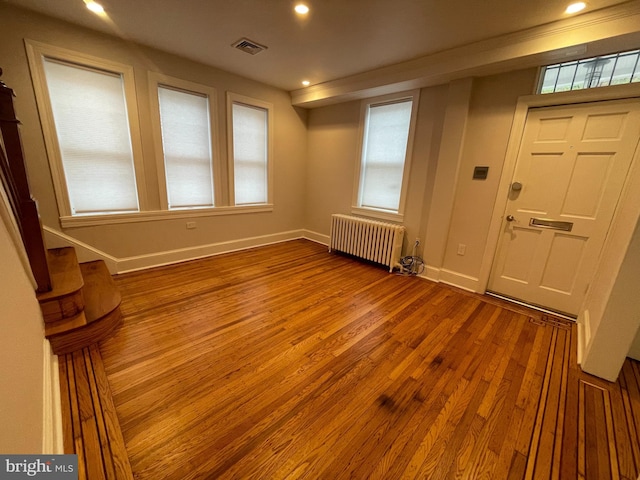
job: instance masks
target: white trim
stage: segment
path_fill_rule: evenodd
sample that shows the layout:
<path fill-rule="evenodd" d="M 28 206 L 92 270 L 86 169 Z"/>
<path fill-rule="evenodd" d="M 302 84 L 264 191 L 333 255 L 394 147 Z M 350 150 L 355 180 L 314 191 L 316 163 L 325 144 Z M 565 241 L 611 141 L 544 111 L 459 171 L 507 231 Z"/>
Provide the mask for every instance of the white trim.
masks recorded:
<path fill-rule="evenodd" d="M 542 64 L 575 59 L 583 55 L 585 49 L 594 54 L 608 53 L 613 49 L 636 48 L 639 35 L 637 26 L 640 20 L 640 3 L 632 1 L 601 9 L 509 34 L 480 41 L 358 74 L 312 86 L 290 92 L 293 106 L 312 108 L 415 88 L 444 84 L 458 78 L 494 74 L 511 70 L 536 67 Z"/>
<path fill-rule="evenodd" d="M 125 99 L 128 117 L 139 210 L 144 211 L 147 205 L 146 185 L 144 171 L 141 136 L 133 67 L 97 57 L 31 40 L 24 39 L 42 129 L 59 211 L 62 217 L 71 216 L 71 206 L 64 171 L 46 79 L 43 62 L 46 57 L 66 63 L 114 73 L 122 78 Z"/>
<path fill-rule="evenodd" d="M 428 265 L 426 265 L 423 274 L 419 275 L 419 277 L 432 281 L 449 285 L 474 293 L 480 293 L 478 290 L 478 279 L 474 277 L 457 272 Z"/>
<path fill-rule="evenodd" d="M 61 217 L 60 220 L 62 228 L 69 228 L 113 224 L 147 222 L 147 221 L 170 220 L 201 217 L 268 212 L 273 211 L 274 206 L 271 204 L 263 204 L 265 205 L 232 206 L 208 208 L 201 208 L 168 210 L 148 211 L 143 212 L 100 215 L 93 215 Z"/>
<path fill-rule="evenodd" d="M 172 88 L 190 94 L 197 94 L 207 96 L 209 111 L 209 129 L 211 142 L 212 182 L 214 205 L 224 205 L 221 193 L 221 169 L 222 157 L 220 153 L 219 140 L 217 96 L 217 90 L 213 87 L 184 80 L 159 73 L 149 71 L 148 78 L 151 114 L 151 120 L 154 142 L 159 191 L 161 200 L 161 205 L 164 210 L 169 210 L 168 199 L 166 173 L 162 135 L 160 108 L 158 90 L 160 86 Z"/>
<path fill-rule="evenodd" d="M 440 282 L 460 288 L 467 291 L 475 293 L 479 292 L 478 287 L 478 278 L 470 276 L 449 270 L 445 269 L 440 269 Z"/>
<path fill-rule="evenodd" d="M 267 152 L 267 204 L 273 204 L 274 178 L 274 133 L 275 129 L 274 118 L 274 105 L 268 102 L 227 91 L 226 94 L 227 141 L 229 205 L 235 205 L 235 188 L 234 165 L 233 132 L 233 104 L 235 103 L 266 110 L 267 114 L 267 135 L 268 139 Z"/>
<path fill-rule="evenodd" d="M 581 312 L 576 321 L 578 334 L 577 339 L 577 362 L 579 365 L 582 364 L 583 359 L 586 348 L 591 337 L 590 318 L 590 312 L 587 308 Z"/>
<path fill-rule="evenodd" d="M 52 228 L 43 225 L 43 230 L 46 246 L 51 249 L 67 247 L 71 246 L 75 249 L 77 258 L 79 263 L 87 262 L 97 260 L 103 260 L 111 274 L 117 273 L 118 259 L 85 243 Z"/>
<path fill-rule="evenodd" d="M 479 275 L 479 292 L 484 292 L 488 284 L 495 255 L 497 250 L 502 223 L 502 218 L 506 209 L 510 186 L 515 170 L 517 157 L 529 109 L 538 107 L 555 106 L 633 98 L 640 97 L 640 83 L 631 84 L 540 95 L 531 95 L 520 97 L 517 103 L 499 185 L 484 252 Z M 618 207 L 624 202 L 622 197 Z M 616 216 L 612 222 L 616 223 Z"/>
<path fill-rule="evenodd" d="M 123 273 L 193 260 L 286 241 L 303 238 L 328 246 L 329 237 L 319 233 L 302 229 L 288 231 L 265 235 L 177 249 L 158 252 L 136 256 L 117 258 L 63 233 L 46 226 L 43 226 L 45 237 L 48 248 L 57 248 L 68 246 L 74 246 L 80 263 L 95 260 L 104 260 L 111 274 Z"/>
<path fill-rule="evenodd" d="M 438 267 L 427 265 L 426 264 L 424 273 L 420 276 L 429 280 L 436 282 L 440 282 L 440 273 L 441 269 Z"/>
<path fill-rule="evenodd" d="M 363 207 L 351 206 L 351 214 L 357 215 L 379 219 L 387 221 L 402 223 L 404 220 L 404 215 L 402 214 L 387 211 L 370 208 Z"/>
<path fill-rule="evenodd" d="M 237 251 L 296 239 L 303 238 L 303 230 L 294 230 L 292 231 L 235 240 L 160 252 L 137 256 L 122 258 L 118 260 L 118 273 L 123 273 L 140 270 L 198 259 Z"/>
<path fill-rule="evenodd" d="M 330 235 L 321 234 L 317 232 L 305 229 L 303 232 L 303 238 L 323 245 L 328 247 L 330 242 Z"/>
<path fill-rule="evenodd" d="M 52 351 L 48 340 L 44 338 L 43 343 L 43 435 L 42 454 L 64 454 L 61 399 L 58 364 L 58 358 Z"/>
<path fill-rule="evenodd" d="M 359 126 L 359 147 L 354 172 L 354 184 L 352 198 L 352 213 L 399 222 L 403 221 L 413 154 L 413 147 L 419 106 L 420 90 L 413 90 L 405 92 L 366 99 L 361 102 L 361 106 Z M 362 166 L 364 150 L 364 145 L 368 123 L 368 113 L 371 106 L 387 104 L 399 102 L 408 99 L 412 100 L 409 130 L 407 140 L 399 202 L 397 212 L 381 210 L 369 207 L 362 207 L 361 202 Z"/>

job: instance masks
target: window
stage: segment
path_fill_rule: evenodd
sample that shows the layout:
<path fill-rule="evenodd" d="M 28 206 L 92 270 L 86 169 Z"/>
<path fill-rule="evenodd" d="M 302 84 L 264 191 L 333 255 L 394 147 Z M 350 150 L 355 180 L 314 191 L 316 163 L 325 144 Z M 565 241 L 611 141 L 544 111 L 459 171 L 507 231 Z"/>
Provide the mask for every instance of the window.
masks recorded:
<path fill-rule="evenodd" d="M 634 50 L 625 52 L 551 65 L 543 67 L 538 93 L 551 93 L 640 82 L 640 50 Z"/>
<path fill-rule="evenodd" d="M 29 57 L 34 77 L 34 83 L 43 121 L 43 129 L 50 158 L 59 207 L 62 216 L 76 216 L 140 211 L 141 170 L 136 165 L 136 159 L 140 157 L 139 136 L 130 127 L 137 124 L 135 102 L 125 94 L 133 91 L 133 74 L 131 68 L 31 42 L 28 46 Z"/>
<path fill-rule="evenodd" d="M 154 73 L 150 75 L 151 91 L 157 91 L 157 98 L 151 99 L 154 104 L 153 112 L 154 132 L 156 136 L 156 151 L 158 155 L 158 172 L 164 207 L 168 209 L 209 208 L 215 206 L 214 169 L 214 152 L 217 152 L 215 140 L 215 92 L 213 88 L 184 81 Z"/>
<path fill-rule="evenodd" d="M 419 93 L 415 91 L 399 96 L 389 96 L 363 102 L 362 117 L 362 135 L 361 152 L 358 164 L 356 177 L 357 185 L 354 212 L 392 220 L 402 220 L 409 168 Z"/>
<path fill-rule="evenodd" d="M 232 204 L 237 205 L 267 204 L 271 203 L 272 188 L 271 183 L 272 169 L 270 164 L 272 156 L 272 105 L 268 103 L 233 94 L 228 92 L 228 110 L 230 130 L 228 146 L 230 157 L 229 167 L 230 173 L 230 185 Z"/>

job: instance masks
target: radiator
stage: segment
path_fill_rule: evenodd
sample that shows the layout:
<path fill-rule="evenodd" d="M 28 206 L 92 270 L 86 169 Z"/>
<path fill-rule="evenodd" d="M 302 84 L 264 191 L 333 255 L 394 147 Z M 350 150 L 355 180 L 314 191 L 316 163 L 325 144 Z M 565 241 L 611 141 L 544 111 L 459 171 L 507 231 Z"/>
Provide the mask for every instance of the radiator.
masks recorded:
<path fill-rule="evenodd" d="M 341 214 L 333 214 L 332 219 L 329 251 L 335 250 L 388 266 L 390 272 L 396 267 L 400 267 L 399 261 L 401 253 L 405 227 Z"/>

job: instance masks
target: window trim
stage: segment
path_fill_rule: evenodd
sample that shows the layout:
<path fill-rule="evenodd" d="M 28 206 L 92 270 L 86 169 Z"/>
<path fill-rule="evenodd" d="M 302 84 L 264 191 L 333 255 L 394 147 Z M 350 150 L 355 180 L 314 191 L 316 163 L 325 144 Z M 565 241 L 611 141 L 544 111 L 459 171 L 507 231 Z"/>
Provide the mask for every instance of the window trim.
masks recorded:
<path fill-rule="evenodd" d="M 136 213 L 122 213 L 103 215 L 68 216 L 60 217 L 60 221 L 62 228 L 74 228 L 91 226 L 146 222 L 150 221 L 173 220 L 203 217 L 210 217 L 230 215 L 260 213 L 273 211 L 273 205 L 261 205 L 239 206 L 222 206 L 211 208 L 178 209 L 174 210 L 154 210 Z"/>
<path fill-rule="evenodd" d="M 148 80 L 151 110 L 151 125 L 153 132 L 154 145 L 161 209 L 168 212 L 179 211 L 210 211 L 224 204 L 223 200 L 221 180 L 222 176 L 221 167 L 221 157 L 219 143 L 219 137 L 217 99 L 217 90 L 213 87 L 196 83 L 155 72 L 148 72 Z M 189 94 L 203 95 L 207 97 L 209 109 L 209 127 L 211 142 L 212 163 L 211 168 L 213 177 L 212 181 L 214 206 L 210 207 L 189 207 L 169 208 L 165 162 L 162 135 L 159 97 L 158 90 L 160 86 L 169 88 Z"/>
<path fill-rule="evenodd" d="M 257 99 L 227 91 L 226 93 L 227 107 L 227 144 L 228 166 L 228 180 L 229 204 L 235 208 L 258 206 L 273 206 L 274 147 L 274 116 L 273 112 L 274 108 L 273 104 Z M 259 203 L 248 205 L 236 205 L 235 200 L 234 150 L 233 145 L 233 104 L 239 104 L 254 107 L 261 108 L 267 111 L 267 139 L 268 143 L 267 150 L 267 199 L 265 203 Z"/>
<path fill-rule="evenodd" d="M 354 173 L 354 183 L 351 213 L 390 221 L 403 222 L 410 175 L 416 126 L 419 105 L 420 89 L 370 98 L 362 101 L 361 106 L 359 128 L 359 144 Z M 397 103 L 407 99 L 412 99 L 412 105 L 410 121 L 400 194 L 398 212 L 370 207 L 361 206 L 361 187 L 363 171 L 362 165 L 367 122 L 367 114 L 371 106 Z"/>
<path fill-rule="evenodd" d="M 49 94 L 44 67 L 44 59 L 50 59 L 74 66 L 83 67 L 115 74 L 122 77 L 124 95 L 127 111 L 139 212 L 147 209 L 147 193 L 143 160 L 141 136 L 133 67 L 113 61 L 31 40 L 25 38 L 25 46 L 33 84 L 48 159 L 60 218 L 66 217 L 74 219 L 83 218 L 87 215 L 72 215 L 70 200 Z M 94 217 L 109 217 L 118 213 L 106 213 L 97 215 L 88 215 Z"/>

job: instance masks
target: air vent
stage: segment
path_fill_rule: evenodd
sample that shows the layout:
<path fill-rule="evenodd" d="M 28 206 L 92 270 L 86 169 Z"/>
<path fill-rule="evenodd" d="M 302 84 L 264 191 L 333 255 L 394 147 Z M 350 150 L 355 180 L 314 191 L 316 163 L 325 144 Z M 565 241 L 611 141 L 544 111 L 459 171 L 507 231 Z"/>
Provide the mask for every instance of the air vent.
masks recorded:
<path fill-rule="evenodd" d="M 232 48 L 233 47 L 249 54 L 254 55 L 268 48 L 268 47 L 259 44 L 253 41 L 246 38 L 243 38 L 232 44 Z"/>

